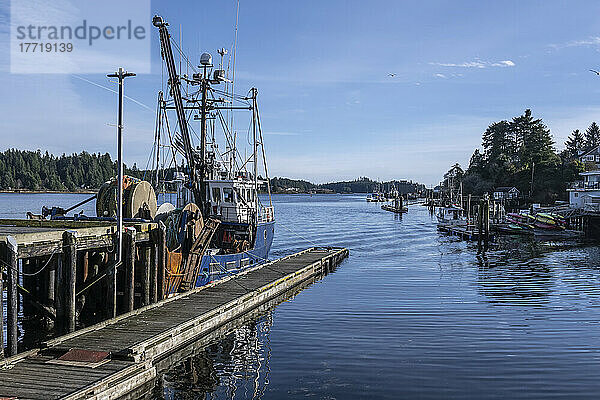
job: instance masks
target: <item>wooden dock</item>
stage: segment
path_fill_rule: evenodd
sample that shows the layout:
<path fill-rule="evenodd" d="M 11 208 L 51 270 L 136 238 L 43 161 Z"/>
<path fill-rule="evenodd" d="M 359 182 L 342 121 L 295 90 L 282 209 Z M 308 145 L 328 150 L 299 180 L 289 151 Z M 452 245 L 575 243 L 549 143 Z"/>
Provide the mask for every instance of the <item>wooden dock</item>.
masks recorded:
<path fill-rule="evenodd" d="M 348 255 L 348 250 L 343 248 L 311 248 L 275 261 L 253 267 L 239 274 L 222 280 L 131 311 L 114 318 L 45 342 L 41 347 L 6 359 L 0 363 L 0 397 L 24 399 L 115 399 L 154 383 L 157 371 L 157 363 L 255 308 L 332 269 Z"/>
<path fill-rule="evenodd" d="M 464 240 L 473 241 L 478 241 L 480 237 L 480 233 L 474 226 L 470 225 L 469 226 L 463 225 L 441 224 L 437 224 L 438 231 L 445 233 L 452 236 L 457 236 Z M 482 231 L 481 235 L 483 239 L 484 234 Z M 490 238 L 494 237 L 490 233 Z"/>

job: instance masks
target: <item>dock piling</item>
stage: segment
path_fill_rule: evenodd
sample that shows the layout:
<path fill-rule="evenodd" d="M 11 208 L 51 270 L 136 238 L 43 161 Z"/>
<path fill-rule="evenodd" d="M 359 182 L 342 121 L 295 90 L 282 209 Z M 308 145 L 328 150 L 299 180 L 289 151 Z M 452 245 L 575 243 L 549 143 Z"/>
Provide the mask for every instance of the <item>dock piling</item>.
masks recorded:
<path fill-rule="evenodd" d="M 136 248 L 136 243 L 135 238 L 136 232 L 135 228 L 127 228 L 125 232 L 125 242 L 126 250 L 125 252 L 126 256 L 124 260 L 125 265 L 127 288 L 127 311 L 133 311 L 135 304 L 135 270 Z"/>
<path fill-rule="evenodd" d="M 18 261 L 18 251 L 16 239 L 11 236 L 6 236 L 5 260 L 7 271 L 7 344 L 7 356 L 17 355 L 18 331 L 18 293 L 17 291 L 19 266 Z"/>
<path fill-rule="evenodd" d="M 117 249 L 113 249 L 113 251 L 107 254 L 107 260 L 106 264 L 109 269 L 108 275 L 107 294 L 107 317 L 112 318 L 116 317 L 117 313 L 117 278 L 118 264 L 117 266 L 118 258 Z M 116 243 L 116 237 L 112 243 Z"/>
<path fill-rule="evenodd" d="M 167 256 L 166 233 L 166 227 L 162 221 L 159 222 L 158 237 L 158 266 L 157 283 L 158 291 L 157 289 L 158 300 L 161 300 L 165 298 L 165 276 Z"/>
<path fill-rule="evenodd" d="M 62 262 L 64 277 L 64 305 L 63 324 L 60 328 L 62 332 L 69 333 L 75 331 L 76 321 L 76 280 L 77 258 L 77 232 L 70 230 L 63 233 L 63 262 Z"/>
<path fill-rule="evenodd" d="M 150 304 L 151 293 L 151 273 L 152 269 L 151 248 L 150 246 L 146 246 L 142 248 L 143 254 L 143 267 L 144 271 L 143 290 L 142 305 L 145 306 Z"/>
<path fill-rule="evenodd" d="M 153 230 L 151 233 L 154 239 L 151 246 L 151 261 L 150 292 L 150 302 L 155 303 L 158 298 L 158 268 L 159 264 L 158 253 L 159 246 L 157 243 L 155 235 L 156 230 Z"/>
<path fill-rule="evenodd" d="M 2 271 L 3 269 L 0 265 L 0 360 L 4 359 L 4 311 L 3 286 L 4 280 L 3 282 Z"/>

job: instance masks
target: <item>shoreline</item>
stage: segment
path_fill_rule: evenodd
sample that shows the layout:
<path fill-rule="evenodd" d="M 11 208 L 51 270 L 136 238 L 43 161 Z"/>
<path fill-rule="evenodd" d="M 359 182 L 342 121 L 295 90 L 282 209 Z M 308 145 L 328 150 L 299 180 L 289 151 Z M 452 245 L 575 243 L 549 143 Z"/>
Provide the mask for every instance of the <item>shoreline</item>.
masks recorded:
<path fill-rule="evenodd" d="M 21 190 L 0 190 L 0 194 L 96 194 L 99 192 L 96 190 L 74 191 L 62 191 L 40 190 L 28 190 L 25 189 Z"/>

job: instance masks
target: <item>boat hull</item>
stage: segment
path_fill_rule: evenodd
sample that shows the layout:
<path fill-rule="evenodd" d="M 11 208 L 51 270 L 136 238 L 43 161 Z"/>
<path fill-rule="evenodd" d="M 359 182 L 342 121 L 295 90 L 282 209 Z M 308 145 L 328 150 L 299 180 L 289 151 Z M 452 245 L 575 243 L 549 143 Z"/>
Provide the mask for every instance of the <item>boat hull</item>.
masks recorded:
<path fill-rule="evenodd" d="M 200 287 L 217 280 L 234 275 L 246 269 L 263 263 L 267 261 L 274 235 L 275 220 L 263 223 L 259 223 L 257 226 L 256 240 L 253 248 L 245 252 L 228 254 L 207 254 L 203 255 L 201 263 L 201 272 L 196 282 L 196 287 Z"/>

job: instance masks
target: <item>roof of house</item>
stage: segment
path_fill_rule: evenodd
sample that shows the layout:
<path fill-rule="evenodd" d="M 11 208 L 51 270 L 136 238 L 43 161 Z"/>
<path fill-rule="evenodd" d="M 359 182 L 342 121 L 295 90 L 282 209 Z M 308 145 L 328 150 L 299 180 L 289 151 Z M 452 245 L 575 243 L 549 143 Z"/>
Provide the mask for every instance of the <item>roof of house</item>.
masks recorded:
<path fill-rule="evenodd" d="M 582 157 L 587 155 L 591 153 L 596 153 L 600 152 L 599 150 L 600 146 L 600 145 L 599 145 L 584 152 L 579 155 L 579 157 Z"/>
<path fill-rule="evenodd" d="M 517 188 L 513 186 L 514 187 L 499 187 L 495 189 L 494 188 L 494 192 L 508 192 L 514 189 L 518 191 L 518 189 Z"/>

